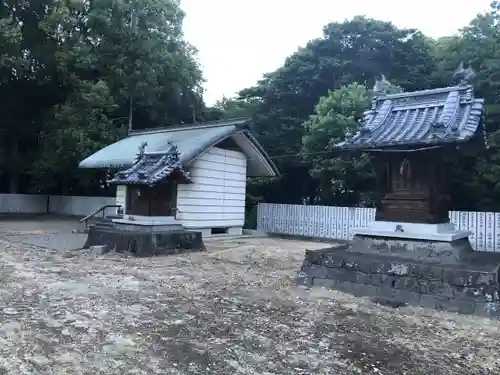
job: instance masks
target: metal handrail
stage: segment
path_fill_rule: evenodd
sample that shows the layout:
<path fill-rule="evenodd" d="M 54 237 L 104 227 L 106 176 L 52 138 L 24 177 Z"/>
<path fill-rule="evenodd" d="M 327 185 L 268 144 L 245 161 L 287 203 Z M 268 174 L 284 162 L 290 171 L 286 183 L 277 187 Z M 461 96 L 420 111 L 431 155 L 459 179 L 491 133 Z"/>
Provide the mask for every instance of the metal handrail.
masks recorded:
<path fill-rule="evenodd" d="M 104 216 L 104 210 L 108 208 L 119 208 L 123 207 L 121 205 L 113 204 L 109 204 L 101 207 L 97 210 L 81 219 L 80 222 L 80 223 L 85 222 L 86 226 L 87 229 L 88 225 L 88 220 L 96 215 L 101 212 L 103 213 L 103 218 Z"/>

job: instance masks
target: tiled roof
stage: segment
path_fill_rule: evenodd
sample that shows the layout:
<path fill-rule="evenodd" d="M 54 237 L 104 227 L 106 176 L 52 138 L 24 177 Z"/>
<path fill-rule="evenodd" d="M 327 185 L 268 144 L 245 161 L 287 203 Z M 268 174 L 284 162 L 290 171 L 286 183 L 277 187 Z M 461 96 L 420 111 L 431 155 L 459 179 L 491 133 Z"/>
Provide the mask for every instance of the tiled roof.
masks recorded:
<path fill-rule="evenodd" d="M 247 172 L 249 177 L 262 177 L 279 175 L 276 166 L 250 131 L 250 119 L 234 119 L 185 125 L 172 126 L 165 128 L 156 128 L 130 132 L 129 136 L 105 147 L 80 162 L 79 167 L 84 168 L 123 169 L 134 165 L 134 157 L 138 148 L 146 141 L 148 154 L 158 153 L 163 154 L 167 153 L 171 147 L 169 143 L 174 143 L 179 149 L 181 164 L 185 166 L 191 162 L 201 153 L 227 139 L 233 140 L 248 159 L 248 168 Z"/>
<path fill-rule="evenodd" d="M 370 110 L 365 112 L 361 130 L 353 136 L 348 138 L 343 142 L 337 145 L 337 149 L 352 149 L 365 150 L 385 148 L 400 146 L 433 146 L 446 143 L 463 142 L 469 140 L 480 130 L 484 109 L 484 100 L 475 98 L 472 85 L 460 85 L 451 87 L 421 91 L 380 96 L 374 99 Z"/>
<path fill-rule="evenodd" d="M 183 170 L 180 161 L 178 147 L 172 143 L 170 149 L 166 152 L 148 153 L 144 152 L 144 148 L 141 149 L 142 153 L 138 154 L 134 164 L 131 168 L 118 172 L 109 182 L 109 184 L 130 184 L 153 185 L 169 177 L 175 171 L 180 172 L 186 180 L 190 180 L 188 175 Z"/>

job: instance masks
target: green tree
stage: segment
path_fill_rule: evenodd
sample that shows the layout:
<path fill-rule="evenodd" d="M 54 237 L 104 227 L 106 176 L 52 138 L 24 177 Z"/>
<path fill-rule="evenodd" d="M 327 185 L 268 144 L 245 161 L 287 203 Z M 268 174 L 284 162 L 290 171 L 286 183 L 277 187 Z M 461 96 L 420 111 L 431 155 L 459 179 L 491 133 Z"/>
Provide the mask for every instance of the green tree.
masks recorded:
<path fill-rule="evenodd" d="M 370 95 L 367 89 L 362 85 L 354 83 L 331 92 L 325 97 L 321 98 L 315 109 L 314 114 L 304 123 L 305 133 L 303 139 L 303 156 L 311 165 L 310 175 L 319 181 L 317 204 L 337 204 L 344 205 L 355 204 L 360 200 L 359 193 L 361 188 L 368 189 L 372 188 L 372 175 L 370 171 L 370 160 L 366 156 L 351 158 L 336 155 L 333 148 L 345 138 L 346 134 L 352 134 L 356 132 L 364 112 L 370 103 Z"/>
<path fill-rule="evenodd" d="M 37 185 L 36 191 L 76 191 L 99 183 L 96 178 L 89 178 L 88 172 L 77 170 L 77 162 L 89 154 L 123 136 L 127 120 L 131 117 L 135 129 L 204 120 L 206 112 L 201 93 L 202 74 L 196 60 L 194 48 L 184 41 L 182 31 L 183 14 L 177 0 L 83 1 L 45 0 L 34 2 L 5 1 L 0 7 L 0 41 L 6 42 L 0 56 L 0 70 L 4 73 L 0 82 L 1 113 L 5 120 L 1 126 L 4 155 L 0 162 L 4 159 L 12 193 L 17 190 L 20 175 L 25 177 L 23 181 Z"/>
<path fill-rule="evenodd" d="M 487 136 L 488 149 L 461 149 L 458 156 L 449 161 L 452 180 L 452 204 L 454 208 L 461 209 L 496 210 L 500 209 L 500 152 L 500 27 L 499 23 L 500 17 L 497 7 L 494 3 L 490 11 L 479 15 L 463 28 L 458 36 L 443 38 L 437 41 L 433 52 L 437 60 L 442 82 L 449 85 L 453 82 L 451 76 L 460 61 L 470 65 L 478 72 L 474 83 L 476 96 L 484 98 L 486 103 L 484 128 Z"/>
<path fill-rule="evenodd" d="M 66 195 L 77 195 L 94 190 L 101 177 L 99 171 L 87 170 L 75 170 L 75 166 L 81 161 L 83 155 L 87 155 L 103 146 L 114 142 L 126 135 L 127 126 L 126 119 L 116 119 L 119 121 L 113 121 L 112 116 L 117 107 L 109 93 L 109 89 L 103 80 L 96 83 L 82 82 L 76 91 L 67 97 L 65 102 L 54 107 L 52 114 L 47 120 L 47 125 L 40 133 L 40 142 L 41 148 L 37 159 L 34 164 L 34 184 L 39 192 L 48 192 Z"/>
<path fill-rule="evenodd" d="M 248 100 L 254 100 L 257 104 L 255 115 L 255 131 L 263 145 L 275 160 L 282 175 L 277 183 L 266 187 L 265 196 L 266 200 L 287 203 L 297 203 L 314 200 L 318 189 L 318 181 L 310 178 L 309 171 L 313 167 L 301 157 L 302 141 L 304 134 L 303 124 L 309 117 L 321 97 L 328 95 L 329 90 L 334 90 L 354 82 L 372 86 L 375 78 L 383 73 L 395 84 L 399 85 L 406 91 L 433 87 L 432 74 L 436 68 L 433 52 L 433 47 L 422 33 L 413 29 L 399 29 L 390 23 L 356 16 L 354 19 L 341 23 L 333 23 L 324 27 L 323 37 L 310 42 L 287 59 L 282 67 L 274 72 L 268 74 L 254 87 L 241 91 L 241 96 Z"/>
<path fill-rule="evenodd" d="M 239 118 L 246 117 L 250 118 L 254 116 L 258 108 L 258 103 L 254 100 L 246 100 L 242 98 L 231 98 L 223 97 L 221 100 L 217 101 L 214 107 L 220 110 L 222 114 L 222 117 L 227 119 L 232 118 Z"/>
<path fill-rule="evenodd" d="M 371 103 L 373 93 L 364 86 L 357 83 L 353 83 L 330 92 L 326 97 L 321 98 L 314 112 L 304 124 L 305 133 L 303 139 L 303 157 L 312 165 L 310 172 L 312 177 L 319 181 L 318 194 L 316 204 L 343 205 L 372 204 L 375 197 L 376 181 L 369 155 L 365 154 L 350 156 L 339 155 L 333 147 L 345 139 L 347 135 L 356 133 L 363 120 L 363 115 Z M 397 86 L 391 86 L 389 93 L 401 92 L 401 88 Z"/>
<path fill-rule="evenodd" d="M 43 0 L 35 2 L 21 2 L 9 0 L 3 2 L 0 6 L 0 41 L 2 45 L 0 68 L 1 72 L 0 87 L 0 114 L 3 120 L 0 126 L 1 138 L 1 149 L 0 168 L 7 173 L 2 176 L 10 192 L 17 192 L 27 184 L 25 171 L 29 170 L 31 164 L 35 157 L 37 145 L 37 135 L 42 126 L 41 120 L 50 108 L 65 96 L 66 89 L 56 69 L 55 53 L 56 44 L 46 33 L 41 26 L 45 12 L 53 6 L 54 1 L 48 0 Z"/>

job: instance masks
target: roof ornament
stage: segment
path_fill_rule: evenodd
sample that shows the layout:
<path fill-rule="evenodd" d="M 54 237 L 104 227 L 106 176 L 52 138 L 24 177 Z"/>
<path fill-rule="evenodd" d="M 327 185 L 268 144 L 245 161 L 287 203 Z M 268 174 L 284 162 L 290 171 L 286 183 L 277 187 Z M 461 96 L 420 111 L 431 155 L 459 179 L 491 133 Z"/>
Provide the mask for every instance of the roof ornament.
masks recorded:
<path fill-rule="evenodd" d="M 476 74 L 472 67 L 470 65 L 466 70 L 464 67 L 463 61 L 461 61 L 458 67 L 453 74 L 453 79 L 457 81 L 460 86 L 463 86 L 472 84 L 473 79 L 475 78 Z"/>
<path fill-rule="evenodd" d="M 181 153 L 179 153 L 177 144 L 170 140 L 167 141 L 167 142 L 170 147 L 169 152 L 170 153 L 174 154 L 178 156 Z"/>
<path fill-rule="evenodd" d="M 148 141 L 143 141 L 145 142 L 142 142 L 138 149 L 138 152 L 135 158 L 133 163 L 134 165 L 138 163 L 142 158 L 144 156 L 146 147 L 148 143 L 146 142 Z"/>
<path fill-rule="evenodd" d="M 174 143 L 170 140 L 169 139 L 168 144 L 170 147 L 167 153 L 167 157 L 169 161 L 169 163 L 173 165 L 175 164 L 180 165 L 180 152 L 179 152 L 177 144 Z"/>
<path fill-rule="evenodd" d="M 384 74 L 381 74 L 381 78 L 376 80 L 374 85 L 373 90 L 375 96 L 382 96 L 387 94 L 389 87 L 390 89 L 391 84 L 386 78 Z"/>
<path fill-rule="evenodd" d="M 100 187 L 103 188 L 107 188 L 110 186 L 109 181 L 111 178 L 111 172 L 109 168 L 107 168 L 105 176 L 100 182 Z"/>

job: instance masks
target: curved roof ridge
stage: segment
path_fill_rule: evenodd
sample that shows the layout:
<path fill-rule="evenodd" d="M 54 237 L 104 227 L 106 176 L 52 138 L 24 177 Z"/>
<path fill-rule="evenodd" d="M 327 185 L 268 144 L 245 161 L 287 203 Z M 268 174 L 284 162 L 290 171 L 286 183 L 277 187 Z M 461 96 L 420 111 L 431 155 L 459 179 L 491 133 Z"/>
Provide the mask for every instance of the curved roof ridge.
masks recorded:
<path fill-rule="evenodd" d="M 195 124 L 188 126 L 164 129 L 154 129 L 132 132 L 129 136 L 103 148 L 80 162 L 79 168 L 123 168 L 131 166 L 139 146 L 147 142 L 147 149 L 144 153 L 153 156 L 168 152 L 172 144 L 178 145 L 181 165 L 187 165 L 196 157 L 225 139 L 232 137 L 237 138 L 239 147 L 248 158 L 248 172 L 250 177 L 270 177 L 279 175 L 277 168 L 254 136 L 250 132 L 250 120 L 240 118 L 238 119 L 226 120 L 215 122 Z"/>
<path fill-rule="evenodd" d="M 252 121 L 248 118 L 244 117 L 238 117 L 229 119 L 204 122 L 189 124 L 176 124 L 169 126 L 150 128 L 134 130 L 129 131 L 128 135 L 149 134 L 163 132 L 173 132 L 182 130 L 195 129 L 207 128 L 214 127 L 221 127 L 229 125 L 235 125 L 244 126 L 250 123 Z"/>
<path fill-rule="evenodd" d="M 472 85 L 457 85 L 453 86 L 438 88 L 421 90 L 409 92 L 396 93 L 392 94 L 381 95 L 376 97 L 377 100 L 394 99 L 407 98 L 409 97 L 424 96 L 436 94 L 448 93 L 454 91 L 461 91 L 474 88 Z"/>
<path fill-rule="evenodd" d="M 353 136 L 349 136 L 342 142 L 336 145 L 336 149 L 349 149 L 368 150 L 388 148 L 395 146 L 404 146 L 413 147 L 421 145 L 438 145 L 448 143 L 465 142 L 479 134 L 484 112 L 484 100 L 475 98 L 472 85 L 468 84 L 443 88 L 380 96 L 376 98 L 374 106 L 365 113 L 365 121 L 362 128 Z M 389 116 L 386 115 L 389 100 L 393 105 L 389 110 Z"/>

